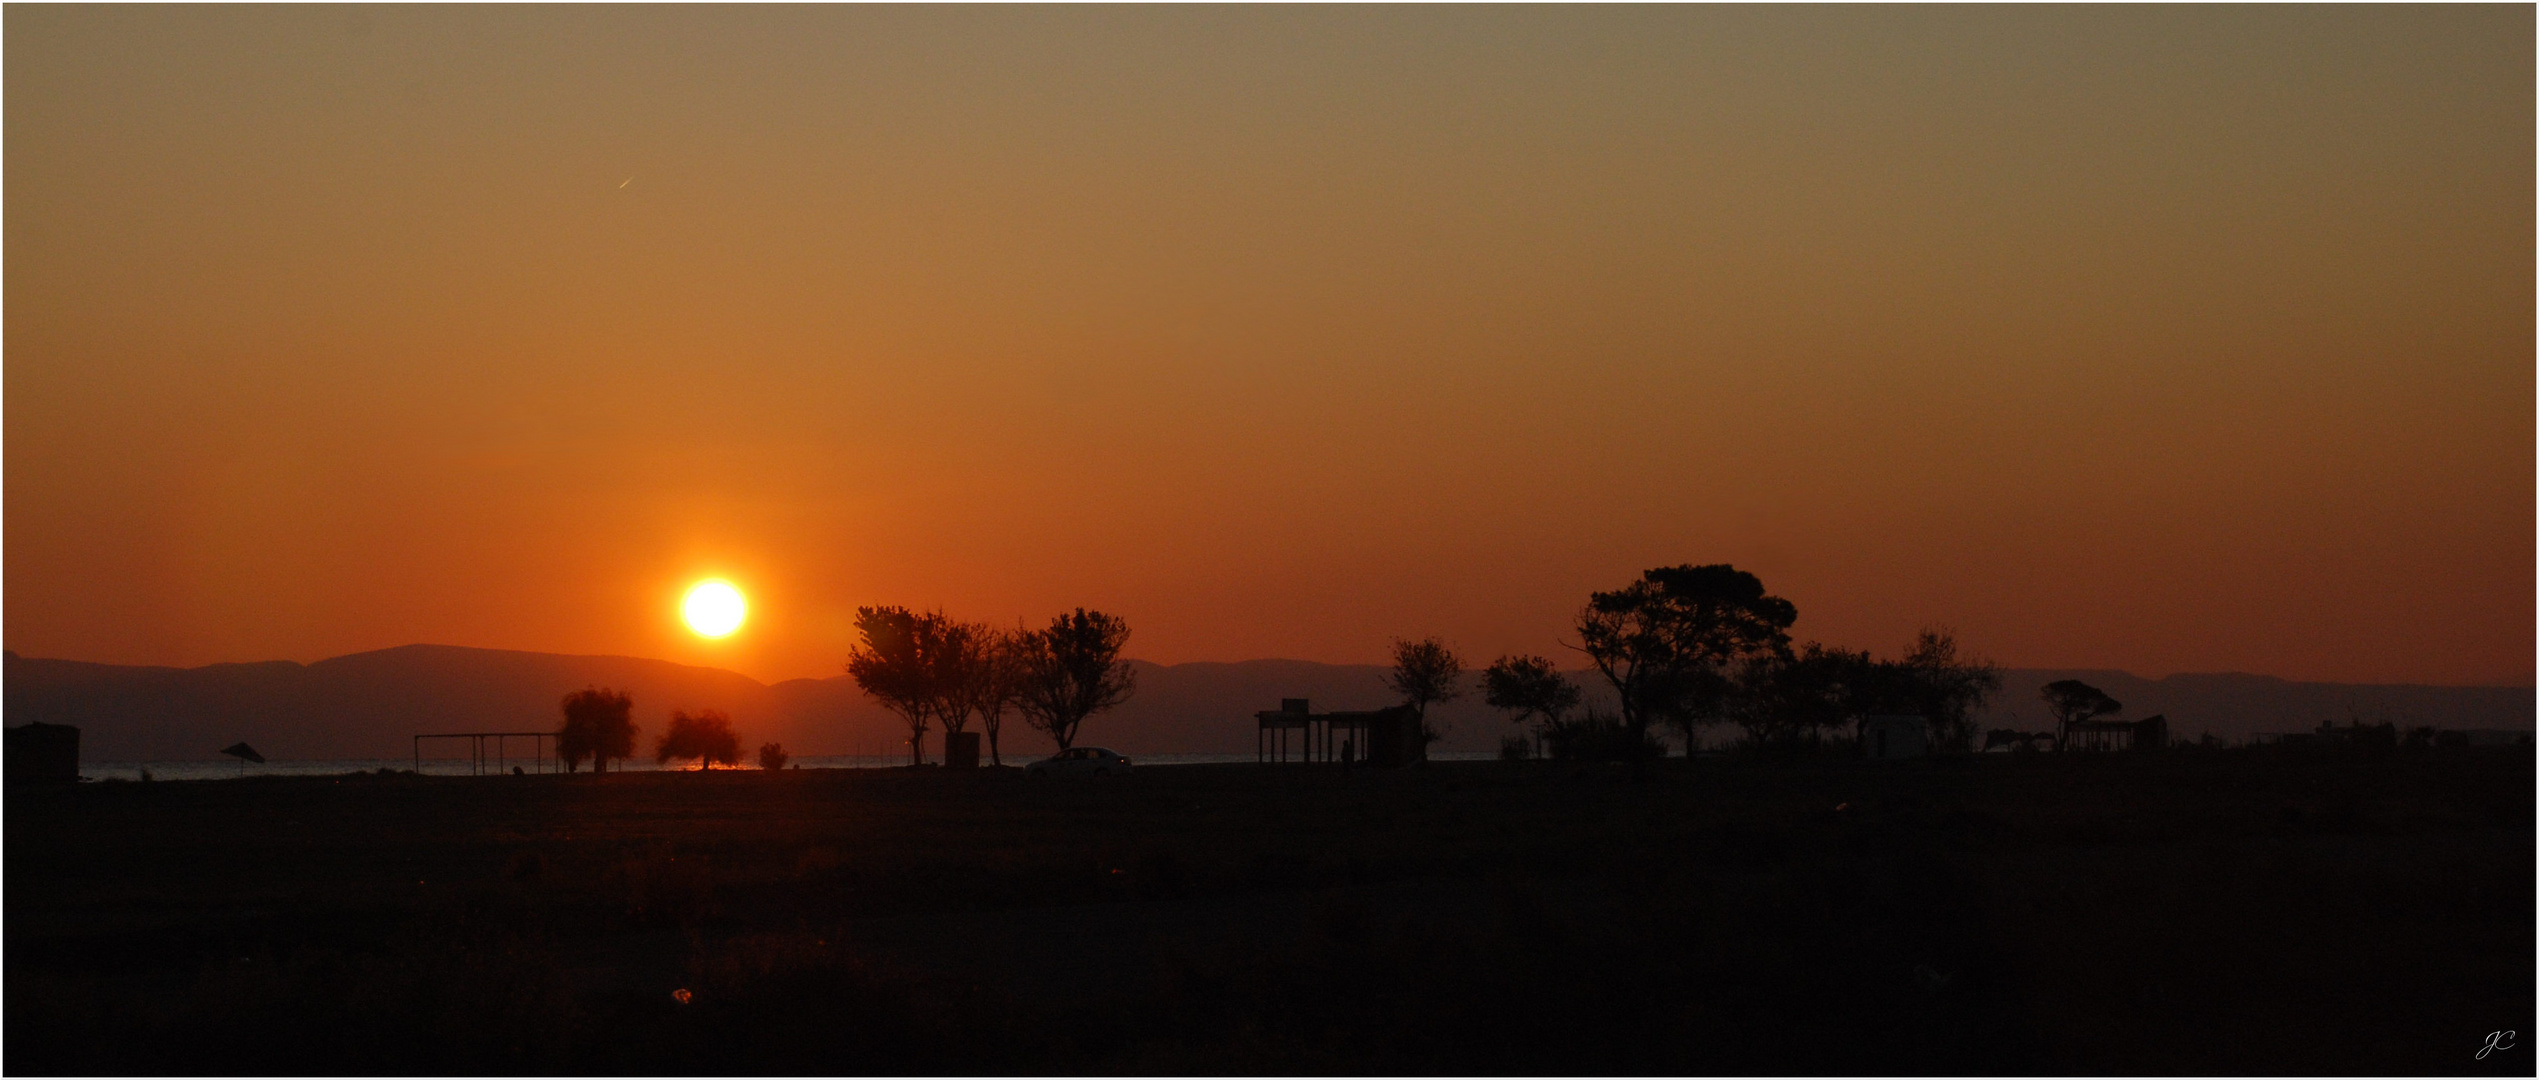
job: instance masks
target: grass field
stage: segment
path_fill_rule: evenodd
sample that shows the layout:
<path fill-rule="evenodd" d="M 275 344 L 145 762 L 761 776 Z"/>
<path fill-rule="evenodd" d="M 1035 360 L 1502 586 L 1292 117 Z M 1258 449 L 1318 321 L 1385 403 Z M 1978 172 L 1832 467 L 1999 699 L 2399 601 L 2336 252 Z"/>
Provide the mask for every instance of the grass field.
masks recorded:
<path fill-rule="evenodd" d="M 384 776 L 101 785 L 6 794 L 6 1072 L 213 1072 L 1327 1072 L 1582 1073 L 1994 1072 L 2531 1073 L 2534 965 L 2534 767 L 2527 749 L 2364 756 L 2231 752 L 1864 762 L 1669 761 L 1640 767 L 1448 762 L 1391 772 L 1329 767 L 1184 766 L 1083 783 L 925 770 L 463 778 Z M 2521 1031 L 2519 1047 L 2473 1059 L 2491 1030 Z"/>

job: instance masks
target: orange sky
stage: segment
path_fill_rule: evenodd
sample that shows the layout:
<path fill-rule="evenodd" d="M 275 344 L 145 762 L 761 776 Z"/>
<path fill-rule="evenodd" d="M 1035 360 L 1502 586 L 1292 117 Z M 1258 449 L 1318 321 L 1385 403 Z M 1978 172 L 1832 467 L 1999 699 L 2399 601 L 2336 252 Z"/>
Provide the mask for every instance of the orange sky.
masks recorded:
<path fill-rule="evenodd" d="M 855 604 L 894 601 L 1005 621 L 1080 604 L 1126 614 L 1141 658 L 1376 660 L 1390 635 L 1441 633 L 1472 656 L 1552 650 L 1584 596 L 1660 563 L 1734 561 L 1799 606 L 1799 636 L 1891 651 L 1929 621 L 2009 665 L 2248 671 L 2324 680 L 2530 683 L 2534 650 L 2534 29 L 2532 8 L 366 8 L 66 8 L 6 8 L 5 641 L 20 653 L 137 664 L 318 657 L 413 642 L 662 656 L 774 678 L 837 674 Z M 677 626 L 678 590 L 708 574 L 737 581 L 759 606 L 740 635 L 707 644 Z"/>

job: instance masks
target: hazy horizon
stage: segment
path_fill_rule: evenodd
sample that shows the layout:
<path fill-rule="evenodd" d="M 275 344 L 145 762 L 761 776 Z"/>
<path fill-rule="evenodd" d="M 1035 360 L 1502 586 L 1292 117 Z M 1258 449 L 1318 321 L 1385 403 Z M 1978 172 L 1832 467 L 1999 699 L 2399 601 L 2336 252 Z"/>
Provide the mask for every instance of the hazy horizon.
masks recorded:
<path fill-rule="evenodd" d="M 628 653 L 568 653 L 543 650 L 513 650 L 439 642 L 411 642 L 405 644 L 332 655 L 307 660 L 273 657 L 250 660 L 224 660 L 192 665 L 109 665 L 193 670 L 218 665 L 287 662 L 304 666 L 355 656 L 417 648 L 444 648 L 498 652 L 512 652 L 583 659 L 609 659 L 667 663 L 737 675 L 768 687 L 787 681 L 849 679 L 842 666 L 838 672 L 765 678 L 715 664 Z M 1299 657 L 1263 656 L 1234 659 L 1193 658 L 1167 662 L 1123 654 L 1122 662 L 1167 667 L 1210 664 L 1226 665 L 1295 663 L 1384 669 L 1386 661 L 1378 659 L 1359 661 L 1324 661 Z M 2240 677 L 2284 679 L 2267 673 L 2223 670 L 2192 670 L 2149 672 L 2122 668 L 2061 665 L 2028 665 L 2013 670 L 2069 672 L 2102 671 L 2155 682 L 2175 677 Z M 2530 689 L 2535 683 L 2368 683 L 2333 679 L 2299 680 L 2286 679 L 2282 681 L 2332 685 L 2383 686 L 2410 685 L 2465 688 Z M 1592 675 L 1595 669 L 1585 657 L 1554 655 L 1553 659 L 1566 673 Z M 22 660 L 107 663 L 78 657 L 25 654 L 11 647 L 8 651 Z M 1480 678 L 1477 665 L 1464 672 L 1468 681 Z"/>
<path fill-rule="evenodd" d="M 837 674 L 857 604 L 898 603 L 1008 624 L 1083 605 L 1126 616 L 1132 654 L 1163 663 L 1261 658 L 1380 663 L 1393 636 L 1441 635 L 1477 663 L 1508 651 L 1556 655 L 1585 596 L 1672 563 L 1734 563 L 1798 606 L 1794 636 L 1891 654 L 1931 623 L 2007 667 L 2265 674 L 2298 681 L 2529 686 L 2534 656 L 2533 13 L 2530 8 L 330 8 L 8 7 L 5 643 L 20 655 L 173 666 L 330 657 L 422 641 L 718 666 L 764 682 Z M 754 605 L 741 633 L 709 642 L 679 625 L 680 590 L 708 575 L 738 583 Z"/>

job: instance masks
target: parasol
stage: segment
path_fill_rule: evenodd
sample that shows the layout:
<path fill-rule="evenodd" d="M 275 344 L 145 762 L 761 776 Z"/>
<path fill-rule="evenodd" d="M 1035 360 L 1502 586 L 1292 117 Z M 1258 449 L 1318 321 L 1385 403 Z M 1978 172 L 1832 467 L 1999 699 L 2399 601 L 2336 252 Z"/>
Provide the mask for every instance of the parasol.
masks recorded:
<path fill-rule="evenodd" d="M 222 754 L 233 756 L 240 760 L 240 768 L 243 772 L 244 765 L 249 762 L 264 764 L 266 759 L 247 743 L 241 741 L 220 751 Z"/>

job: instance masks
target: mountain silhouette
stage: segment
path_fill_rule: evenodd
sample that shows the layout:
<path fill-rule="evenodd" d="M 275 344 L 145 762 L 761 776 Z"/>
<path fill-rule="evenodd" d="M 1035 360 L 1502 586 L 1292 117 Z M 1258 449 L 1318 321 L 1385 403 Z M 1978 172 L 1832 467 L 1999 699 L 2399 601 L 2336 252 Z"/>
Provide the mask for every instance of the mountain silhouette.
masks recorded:
<path fill-rule="evenodd" d="M 38 721 L 79 726 L 86 761 L 211 760 L 225 746 L 243 740 L 282 760 L 402 758 L 410 754 L 414 733 L 553 730 L 563 694 L 594 685 L 630 691 L 644 747 L 662 730 L 671 709 L 726 711 L 747 745 L 777 740 L 798 756 L 905 754 L 903 727 L 843 676 L 766 684 L 730 671 L 634 657 L 584 656 L 414 644 L 316 661 L 218 664 L 195 668 L 124 666 L 5 655 L 0 697 L 9 725 Z M 2304 683 L 2247 674 L 2180 674 L 2153 680 L 2118 671 L 2012 669 L 1983 724 L 2041 730 L 2050 726 L 2036 692 L 2046 681 L 2079 677 L 2124 702 L 2126 719 L 2165 712 L 2176 734 L 2239 737 L 2357 720 L 2451 728 L 2532 729 L 2533 688 Z M 1080 741 L 1131 753 L 1250 753 L 1257 733 L 1251 714 L 1289 697 L 1309 697 L 1316 710 L 1372 708 L 1394 703 L 1379 666 L 1258 660 L 1161 665 L 1136 661 L 1138 690 L 1127 704 L 1087 722 Z M 1463 699 L 1432 707 L 1431 718 L 1446 728 L 1443 751 L 1488 751 L 1513 727 L 1469 686 Z M 1009 715 L 1002 740 L 1008 760 L 1032 760 L 1049 752 L 1050 742 Z M 928 736 L 929 759 L 940 750 L 940 733 Z"/>

